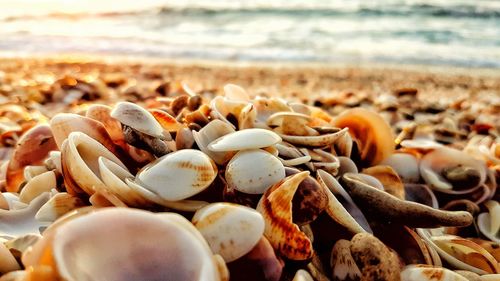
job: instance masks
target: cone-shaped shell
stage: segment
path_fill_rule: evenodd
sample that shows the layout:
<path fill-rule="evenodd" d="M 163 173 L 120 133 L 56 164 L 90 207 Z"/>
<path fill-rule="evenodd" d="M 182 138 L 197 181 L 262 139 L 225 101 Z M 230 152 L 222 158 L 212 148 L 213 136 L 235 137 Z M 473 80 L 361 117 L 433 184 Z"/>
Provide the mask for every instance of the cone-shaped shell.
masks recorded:
<path fill-rule="evenodd" d="M 231 262 L 241 257 L 249 252 L 257 244 L 264 232 L 264 221 L 260 213 L 250 208 L 235 204 L 227 203 L 213 203 L 197 211 L 193 217 L 192 221 L 195 226 L 207 241 L 214 254 L 218 254 L 222 256 L 226 262 Z"/>
<path fill-rule="evenodd" d="M 21 183 L 24 181 L 24 168 L 29 165 L 35 165 L 42 164 L 42 162 L 48 155 L 50 151 L 57 150 L 56 142 L 50 128 L 46 125 L 39 125 L 32 128 L 25 133 L 19 140 L 15 149 L 7 166 L 6 175 L 6 190 L 12 192 L 17 192 Z"/>
<path fill-rule="evenodd" d="M 292 199 L 299 185 L 310 173 L 305 171 L 293 175 L 284 179 L 267 190 L 262 197 L 258 204 L 257 209 L 263 216 L 265 223 L 265 229 L 264 234 L 276 250 L 282 255 L 288 259 L 293 260 L 307 260 L 311 258 L 313 254 L 312 244 L 308 237 L 301 231 L 297 225 L 292 222 Z"/>
<path fill-rule="evenodd" d="M 175 201 L 185 199 L 199 193 L 205 189 L 213 182 L 217 175 L 217 167 L 213 161 L 205 154 L 198 150 L 186 149 L 168 154 L 145 166 L 137 175 L 136 181 L 153 193 L 166 200 Z"/>
<path fill-rule="evenodd" d="M 268 130 L 256 128 L 252 128 L 234 132 L 223 136 L 213 141 L 208 145 L 208 149 L 215 152 L 234 151 L 249 149 L 254 149 L 268 147 L 273 145 L 281 141 L 280 136 L 273 132 Z"/>
<path fill-rule="evenodd" d="M 266 151 L 259 149 L 252 149 L 238 152 L 227 165 L 225 173 L 225 179 L 230 187 L 242 192 L 250 194 L 262 194 L 267 189 L 281 180 L 285 177 L 285 168 L 278 158 Z"/>
<path fill-rule="evenodd" d="M 365 166 L 371 166 L 379 163 L 393 153 L 395 145 L 393 132 L 388 123 L 377 113 L 363 108 L 355 108 L 343 112 L 343 113 L 334 120 L 333 125 L 342 128 L 348 127 L 350 135 L 359 141 L 360 156 Z"/>
<path fill-rule="evenodd" d="M 211 253 L 205 242 L 196 235 L 185 224 L 180 222 L 183 218 L 177 215 L 159 215 L 137 210 L 117 208 L 112 208 L 99 211 L 78 217 L 63 224 L 54 231 L 53 242 L 49 244 L 51 248 L 46 250 L 46 256 L 52 256 L 53 262 L 60 276 L 65 280 L 125 280 L 207 280 L 220 280 L 220 275 Z M 176 220 L 170 218 L 176 216 Z"/>
<path fill-rule="evenodd" d="M 163 139 L 165 138 L 162 127 L 149 111 L 133 103 L 127 102 L 119 102 L 114 108 L 112 112 L 111 111 L 111 116 L 121 122 L 121 123 L 147 135 Z"/>

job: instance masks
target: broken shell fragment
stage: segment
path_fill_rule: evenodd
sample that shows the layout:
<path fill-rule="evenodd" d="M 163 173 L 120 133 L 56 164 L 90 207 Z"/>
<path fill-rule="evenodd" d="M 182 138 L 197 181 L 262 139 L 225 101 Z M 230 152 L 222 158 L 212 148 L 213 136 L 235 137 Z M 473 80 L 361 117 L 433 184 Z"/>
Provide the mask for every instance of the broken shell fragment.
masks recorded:
<path fill-rule="evenodd" d="M 315 136 L 304 136 L 286 135 L 282 134 L 280 135 L 283 140 L 295 145 L 306 146 L 317 147 L 321 147 L 328 146 L 333 144 L 340 138 L 344 135 L 348 133 L 348 129 L 339 129 L 338 131 L 331 133 Z"/>
<path fill-rule="evenodd" d="M 260 213 L 250 208 L 235 204 L 227 203 L 213 203 L 197 211 L 194 215 L 192 221 L 194 225 L 200 232 L 207 241 L 214 254 L 219 254 L 227 262 L 231 262 L 247 254 L 259 241 L 264 231 L 264 221 Z"/>
<path fill-rule="evenodd" d="M 168 154 L 160 158 L 149 164 L 140 170 L 136 177 L 136 181 L 144 187 L 157 195 L 163 199 L 173 201 L 185 199 L 203 191 L 213 182 L 217 175 L 217 167 L 213 161 L 205 154 L 198 150 L 186 149 Z"/>
<path fill-rule="evenodd" d="M 225 178 L 230 188 L 233 188 L 241 192 L 251 194 L 262 194 L 271 186 L 282 180 L 285 176 L 285 169 L 280 160 L 269 152 L 259 149 L 252 149 L 250 150 L 244 150 L 240 151 L 231 159 L 226 168 L 225 174 Z"/>
<path fill-rule="evenodd" d="M 264 194 L 259 202 L 257 209 L 263 216 L 265 223 L 265 229 L 264 234 L 276 250 L 282 255 L 288 259 L 301 261 L 310 259 L 313 254 L 312 244 L 308 237 L 301 231 L 297 225 L 292 222 L 292 199 L 299 185 L 310 173 L 306 171 L 292 175 L 286 178 L 269 188 Z"/>

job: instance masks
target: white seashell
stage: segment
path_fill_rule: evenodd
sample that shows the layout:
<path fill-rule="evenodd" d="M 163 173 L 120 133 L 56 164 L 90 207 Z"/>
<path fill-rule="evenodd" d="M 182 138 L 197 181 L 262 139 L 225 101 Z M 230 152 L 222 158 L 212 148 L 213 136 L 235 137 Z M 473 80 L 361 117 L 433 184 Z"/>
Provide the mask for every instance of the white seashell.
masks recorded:
<path fill-rule="evenodd" d="M 20 202 L 19 195 L 20 194 L 9 192 L 3 192 L 2 194 L 3 200 L 4 198 L 3 202 L 4 206 L 1 208 L 7 210 L 14 209 L 14 204 L 15 206 L 16 202 Z M 6 203 L 6 207 L 5 205 Z"/>
<path fill-rule="evenodd" d="M 420 177 L 418 159 L 411 154 L 405 153 L 395 153 L 390 156 L 382 161 L 380 165 L 388 165 L 392 167 L 397 173 L 405 183 L 415 183 L 419 181 Z"/>
<path fill-rule="evenodd" d="M 56 220 L 60 217 L 69 212 L 77 208 L 82 207 L 85 205 L 83 201 L 77 197 L 72 195 L 65 192 L 61 192 L 54 195 L 39 209 L 35 216 L 35 219 L 41 222 L 52 222 Z"/>
<path fill-rule="evenodd" d="M 320 147 L 331 145 L 345 134 L 348 133 L 348 128 L 345 128 L 337 132 L 316 136 L 300 136 L 284 135 L 280 135 L 284 141 L 297 145 L 307 146 Z"/>
<path fill-rule="evenodd" d="M 127 102 L 118 102 L 111 113 L 111 117 L 115 118 L 121 123 L 147 135 L 155 137 L 162 139 L 165 139 L 164 131 L 162 127 L 156 120 L 150 112 L 143 108 L 133 103 Z"/>
<path fill-rule="evenodd" d="M 264 221 L 260 213 L 250 208 L 235 204 L 227 203 L 213 203 L 197 211 L 194 215 L 192 221 L 211 247 L 213 253 L 221 255 L 226 263 L 236 260 L 249 252 L 256 245 L 263 235 L 264 229 Z"/>
<path fill-rule="evenodd" d="M 237 85 L 233 84 L 225 84 L 224 89 L 225 97 L 231 100 L 245 101 L 249 101 L 250 99 L 248 95 L 245 90 L 241 87 Z"/>
<path fill-rule="evenodd" d="M 0 210 L 0 237 L 7 237 L 14 238 L 28 234 L 40 234 L 40 228 L 47 226 L 49 224 L 39 222 L 35 219 L 35 215 L 42 206 L 48 201 L 50 196 L 48 192 L 46 192 L 33 199 L 27 207 L 19 210 Z"/>
<path fill-rule="evenodd" d="M 401 272 L 401 281 L 467 281 L 467 279 L 459 274 L 452 271 L 448 269 L 442 267 L 422 266 L 409 265 L 404 268 Z"/>
<path fill-rule="evenodd" d="M 305 270 L 301 269 L 299 269 L 296 273 L 292 281 L 314 281 L 313 277 Z"/>
<path fill-rule="evenodd" d="M 481 276 L 480 275 L 480 280 L 483 281 L 496 281 L 500 280 L 500 274 L 486 274 Z"/>
<path fill-rule="evenodd" d="M 301 113 L 293 112 L 278 112 L 273 114 L 267 119 L 266 124 L 269 126 L 282 126 L 285 119 L 285 117 L 291 117 L 298 122 L 299 122 L 305 125 L 306 124 L 310 121 L 311 121 L 311 117 L 307 115 Z"/>
<path fill-rule="evenodd" d="M 46 160 L 45 163 L 45 165 L 56 170 L 59 174 L 62 174 L 61 154 L 61 152 L 59 151 L 52 151 L 50 153 L 49 151 L 49 156 Z"/>
<path fill-rule="evenodd" d="M 296 166 L 301 165 L 307 163 L 311 160 L 311 156 L 308 155 L 304 156 L 285 160 L 280 158 L 280 160 L 283 164 L 284 166 L 288 166 L 288 167 L 292 166 Z"/>
<path fill-rule="evenodd" d="M 97 190 L 106 189 L 104 184 L 99 177 L 99 168 L 98 159 L 102 156 L 116 163 L 124 169 L 127 169 L 122 162 L 112 153 L 108 150 L 102 144 L 83 133 L 77 132 L 72 132 L 63 146 L 62 155 L 63 159 L 62 159 L 67 167 L 67 173 L 63 173 L 64 177 L 71 177 L 72 181 L 76 183 L 78 187 L 85 191 L 87 194 L 91 195 Z"/>
<path fill-rule="evenodd" d="M 48 171 L 36 176 L 27 182 L 25 186 L 21 190 L 19 198 L 22 203 L 28 203 L 39 195 L 44 192 L 48 192 L 52 189 L 57 187 L 56 174 L 52 171 Z"/>
<path fill-rule="evenodd" d="M 44 166 L 26 166 L 24 169 L 24 177 L 26 181 L 28 181 L 32 179 L 34 177 L 48 171 L 46 167 Z"/>
<path fill-rule="evenodd" d="M 168 154 L 147 165 L 137 174 L 136 181 L 147 189 L 165 200 L 175 201 L 185 199 L 194 195 L 204 190 L 213 182 L 217 175 L 217 167 L 213 161 L 205 154 L 199 150 L 186 149 Z"/>
<path fill-rule="evenodd" d="M 171 216 L 159 215 L 135 209 L 121 208 L 105 208 L 101 210 L 75 218 L 58 227 L 55 231 L 51 245 L 55 264 L 61 278 L 68 281 L 81 280 L 107 280 L 112 281 L 125 280 L 180 280 L 213 281 L 220 280 L 220 274 L 212 254 L 204 241 L 187 229 L 188 222 L 180 223 L 184 218 L 169 219 Z M 121 266 L 110 266 L 117 263 Z"/>
<path fill-rule="evenodd" d="M 282 100 L 275 98 L 269 98 L 257 97 L 252 101 L 257 111 L 257 121 L 265 125 L 267 120 L 272 114 L 285 111 L 288 112 L 293 110 Z"/>
<path fill-rule="evenodd" d="M 231 159 L 226 168 L 225 174 L 225 178 L 229 186 L 239 191 L 250 194 L 260 194 L 264 193 L 266 189 L 285 178 L 285 170 L 283 165 L 279 159 L 273 155 L 265 151 L 258 149 L 254 149 L 250 150 L 244 150 L 240 151 Z"/>
<path fill-rule="evenodd" d="M 239 121 L 239 116 L 241 112 L 248 104 L 248 102 L 237 100 L 233 100 L 225 98 L 221 96 L 216 96 L 210 103 L 210 107 L 212 110 L 210 114 L 215 119 L 219 119 L 225 122 L 233 128 L 236 129 L 235 127 L 226 117 L 230 114 L 234 115 Z"/>
<path fill-rule="evenodd" d="M 208 145 L 208 149 L 212 151 L 218 152 L 229 151 L 235 151 L 247 149 L 252 149 L 268 147 L 280 142 L 281 138 L 275 133 L 271 131 L 263 129 L 255 128 L 251 128 L 253 129 L 248 129 L 234 132 L 223 136 L 213 141 Z"/>
<path fill-rule="evenodd" d="M 484 204 L 488 209 L 488 213 L 480 213 L 477 219 L 478 227 L 482 234 L 486 236 L 489 239 L 497 243 L 500 243 L 500 204 L 496 201 L 490 200 Z"/>
<path fill-rule="evenodd" d="M 28 277 L 27 276 L 27 272 L 24 270 L 17 270 L 15 271 L 10 271 L 9 273 L 5 274 L 0 277 L 0 281 L 26 281 Z M 1 269 L 0 271 L 1 273 Z"/>
<path fill-rule="evenodd" d="M 429 139 L 421 138 L 416 138 L 418 139 L 404 140 L 401 142 L 401 146 L 405 148 L 411 148 L 425 150 L 430 150 L 437 149 L 443 147 L 443 145 L 433 140 Z"/>
<path fill-rule="evenodd" d="M 200 150 L 207 154 L 215 162 L 220 165 L 224 164 L 231 159 L 235 152 L 215 152 L 209 149 L 208 150 L 208 145 L 213 141 L 221 137 L 230 133 L 235 132 L 235 130 L 227 123 L 218 119 L 212 121 L 202 128 L 199 132 L 193 131 L 193 136 L 196 143 Z"/>

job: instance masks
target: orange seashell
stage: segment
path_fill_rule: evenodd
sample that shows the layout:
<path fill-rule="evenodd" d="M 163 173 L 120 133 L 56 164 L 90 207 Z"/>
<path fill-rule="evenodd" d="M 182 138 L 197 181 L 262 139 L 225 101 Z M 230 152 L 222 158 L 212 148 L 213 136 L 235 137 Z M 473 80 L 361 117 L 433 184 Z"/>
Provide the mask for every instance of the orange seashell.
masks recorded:
<path fill-rule="evenodd" d="M 7 167 L 6 176 L 6 190 L 10 192 L 17 192 L 21 183 L 24 181 L 24 168 L 29 165 L 40 165 L 52 150 L 57 150 L 57 146 L 50 128 L 46 125 L 40 125 L 31 129 L 24 134 L 18 142 L 17 146 Z"/>

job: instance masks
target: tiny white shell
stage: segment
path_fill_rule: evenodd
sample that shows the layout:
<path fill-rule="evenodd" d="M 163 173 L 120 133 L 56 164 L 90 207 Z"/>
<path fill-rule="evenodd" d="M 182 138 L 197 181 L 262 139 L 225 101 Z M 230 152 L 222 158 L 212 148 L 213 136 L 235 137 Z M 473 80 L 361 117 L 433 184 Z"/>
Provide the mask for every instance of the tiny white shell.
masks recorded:
<path fill-rule="evenodd" d="M 257 149 L 239 151 L 231 160 L 226 167 L 225 176 L 228 185 L 242 192 L 250 194 L 260 194 L 264 193 L 266 189 L 285 178 L 285 170 L 283 165 L 278 158 L 266 151 Z"/>
<path fill-rule="evenodd" d="M 195 226 L 201 233 L 211 248 L 214 254 L 220 254 L 226 262 L 231 262 L 241 257 L 249 252 L 256 245 L 263 235 L 264 229 L 264 221 L 260 213 L 250 208 L 236 204 L 226 203 L 213 203 L 197 211 L 193 217 L 192 221 Z"/>
<path fill-rule="evenodd" d="M 262 148 L 266 147 L 271 146 L 281 141 L 281 137 L 275 133 L 271 131 L 263 129 L 256 128 L 252 128 L 234 132 L 223 136 L 213 141 L 208 145 L 208 149 L 212 151 L 218 152 L 225 151 L 235 151 L 247 149 L 251 149 Z"/>
<path fill-rule="evenodd" d="M 134 129 L 147 135 L 153 136 L 161 139 L 165 138 L 162 127 L 156 120 L 150 112 L 140 106 L 133 103 L 127 102 L 119 102 L 115 107 L 111 113 L 111 117 L 115 118 L 123 124 L 128 126 Z"/>

